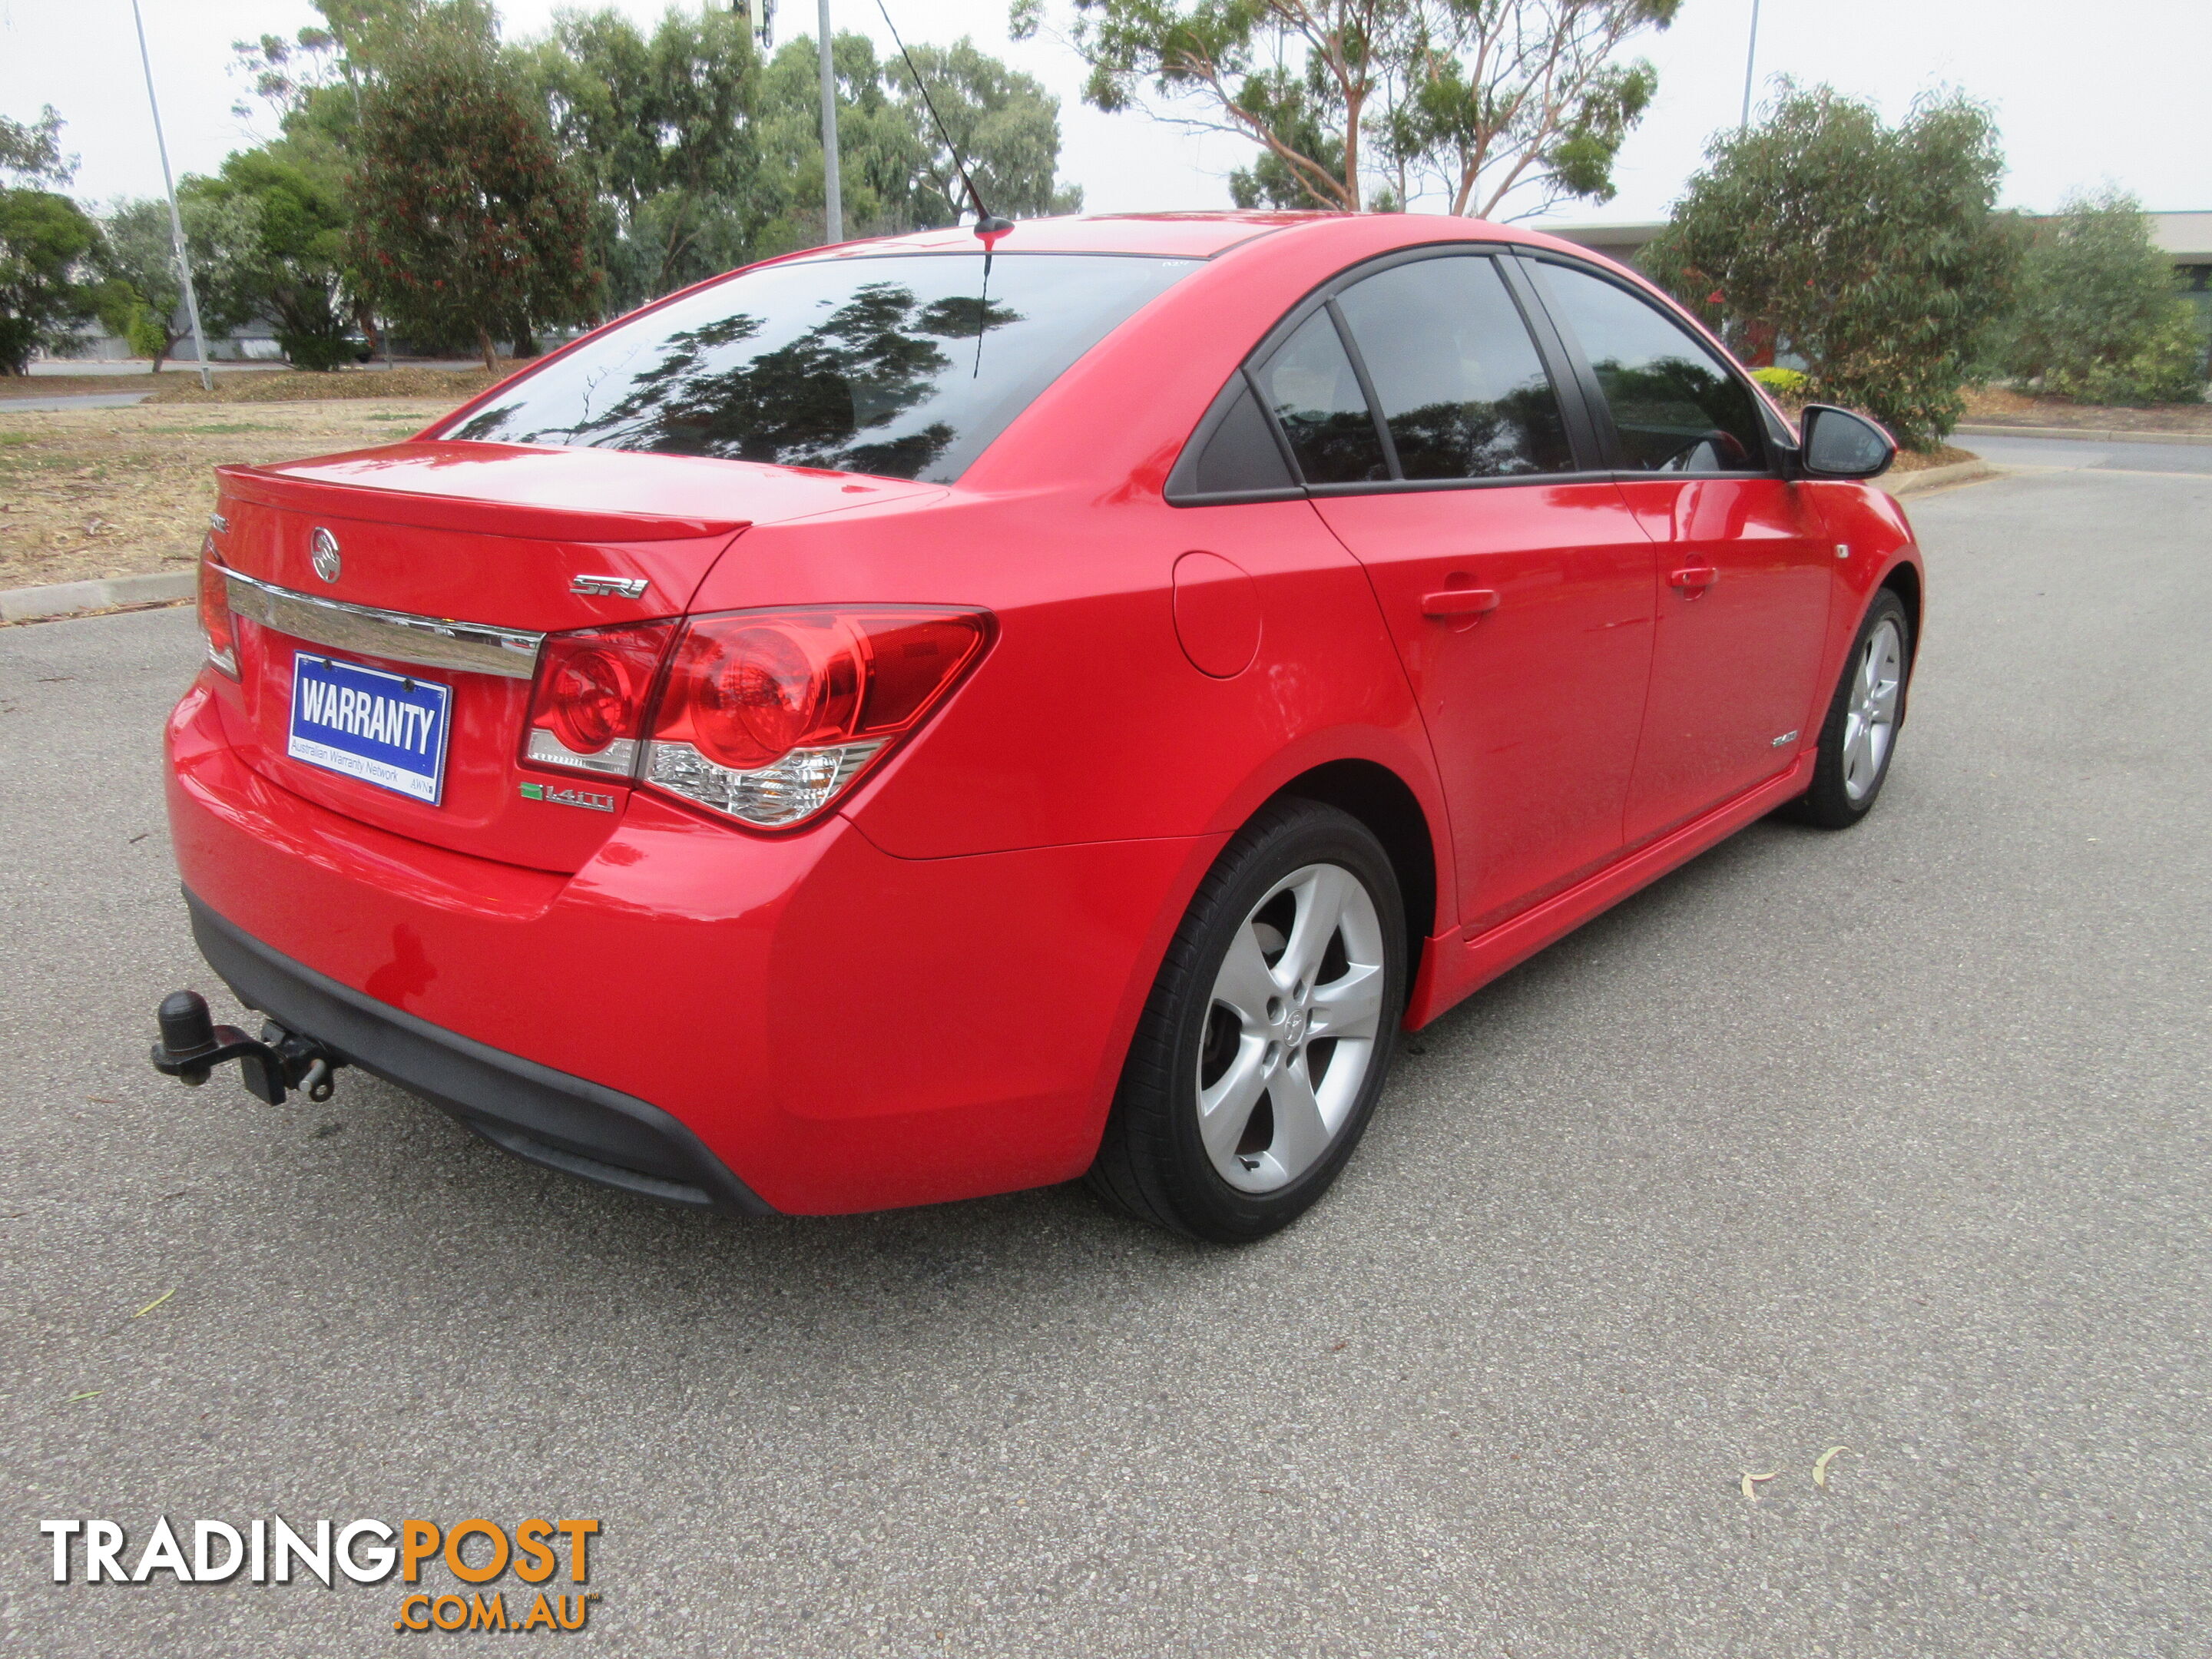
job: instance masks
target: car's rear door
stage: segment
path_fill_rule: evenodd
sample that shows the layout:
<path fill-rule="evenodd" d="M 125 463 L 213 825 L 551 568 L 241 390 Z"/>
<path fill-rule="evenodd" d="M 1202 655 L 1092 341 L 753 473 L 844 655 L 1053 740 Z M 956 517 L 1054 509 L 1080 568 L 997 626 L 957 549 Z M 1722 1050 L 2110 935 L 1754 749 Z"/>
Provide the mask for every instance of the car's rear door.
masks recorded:
<path fill-rule="evenodd" d="M 1623 280 L 1566 259 L 1546 257 L 1524 262 L 1571 354 L 1623 495 L 1653 539 L 1659 596 L 1648 703 L 1626 812 L 1631 844 L 1653 838 L 1787 769 L 1810 733 L 1832 581 L 1832 553 L 1811 490 L 1780 476 L 1773 440 L 1755 396 L 1736 371 L 1688 329 Z"/>
<path fill-rule="evenodd" d="M 1563 392 L 1526 313 L 1534 304 L 1500 249 L 1420 250 L 1354 272 L 1317 301 L 1253 374 L 1261 398 L 1286 432 L 1316 512 L 1365 567 L 1428 726 L 1451 819 L 1462 927 L 1487 927 L 1567 884 L 1616 855 L 1645 693 L 1655 598 L 1650 543 L 1613 484 L 1582 470 L 1593 464 L 1575 392 Z"/>

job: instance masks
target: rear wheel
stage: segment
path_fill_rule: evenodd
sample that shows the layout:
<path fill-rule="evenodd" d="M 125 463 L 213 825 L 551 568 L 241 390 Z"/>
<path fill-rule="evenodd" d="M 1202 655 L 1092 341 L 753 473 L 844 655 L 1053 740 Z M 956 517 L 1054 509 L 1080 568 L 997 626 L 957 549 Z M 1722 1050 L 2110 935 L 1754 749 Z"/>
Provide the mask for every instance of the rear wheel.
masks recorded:
<path fill-rule="evenodd" d="M 1090 1184 L 1133 1216 L 1201 1239 L 1231 1243 L 1261 1237 L 1291 1221 L 1326 1190 L 1352 1152 L 1383 1085 L 1405 998 L 1406 955 L 1402 902 L 1389 857 L 1364 826 L 1335 808 L 1294 799 L 1273 805 L 1235 838 L 1204 881 L 1168 952 L 1136 1035 Z"/>
<path fill-rule="evenodd" d="M 1816 826 L 1838 830 L 1856 824 L 1871 810 L 1885 782 L 1905 713 L 1911 658 L 1911 623 L 1902 602 L 1893 590 L 1882 589 L 1869 607 L 1850 653 L 1823 726 L 1810 788 L 1797 805 L 1798 816 Z"/>

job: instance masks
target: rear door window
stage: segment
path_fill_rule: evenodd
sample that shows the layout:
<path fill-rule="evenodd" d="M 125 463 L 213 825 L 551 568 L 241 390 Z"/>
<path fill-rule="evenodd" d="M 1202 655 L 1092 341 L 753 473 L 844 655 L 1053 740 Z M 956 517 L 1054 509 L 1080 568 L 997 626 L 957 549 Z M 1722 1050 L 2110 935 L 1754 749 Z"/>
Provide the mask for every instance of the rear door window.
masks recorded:
<path fill-rule="evenodd" d="M 1171 258 L 999 253 L 986 269 L 981 252 L 797 261 L 744 272 L 620 325 L 517 382 L 441 434 L 447 438 L 706 456 L 951 483 L 1041 392 L 1107 333 L 1201 262 Z"/>
<path fill-rule="evenodd" d="M 1305 483 L 1311 484 L 1358 483 L 1387 480 L 1392 476 L 1375 422 L 1328 307 L 1315 312 L 1267 361 L 1256 375 L 1263 398 L 1283 428 Z"/>
<path fill-rule="evenodd" d="M 1540 268 L 1561 322 L 1577 338 L 1610 409 L 1625 469 L 1653 471 L 1759 471 L 1765 466 L 1763 428 L 1751 393 L 1705 343 L 1659 309 L 1613 283 L 1581 270 L 1546 262 Z"/>
<path fill-rule="evenodd" d="M 1413 480 L 1481 479 L 1571 471 L 1573 461 L 1559 402 L 1528 330 L 1492 258 L 1461 256 L 1432 258 L 1392 266 L 1352 286 L 1337 299 L 1355 341 L 1396 452 L 1402 477 Z"/>

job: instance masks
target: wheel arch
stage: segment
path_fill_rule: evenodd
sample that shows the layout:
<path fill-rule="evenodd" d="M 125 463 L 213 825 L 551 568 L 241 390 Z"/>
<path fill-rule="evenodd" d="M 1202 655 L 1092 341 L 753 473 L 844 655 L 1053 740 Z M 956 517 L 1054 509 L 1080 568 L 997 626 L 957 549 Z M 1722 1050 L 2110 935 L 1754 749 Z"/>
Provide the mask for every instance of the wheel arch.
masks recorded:
<path fill-rule="evenodd" d="M 1374 834 L 1389 858 L 1400 886 L 1407 933 L 1408 975 L 1417 971 L 1424 943 L 1436 931 L 1438 880 L 1437 844 L 1426 814 L 1413 788 L 1394 771 L 1376 761 L 1347 757 L 1315 766 L 1285 782 L 1269 799 L 1297 797 L 1333 806 L 1355 818 Z"/>
<path fill-rule="evenodd" d="M 1923 585 L 1920 569 L 1909 559 L 1900 559 L 1885 575 L 1879 587 L 1895 592 L 1905 609 L 1911 630 L 1910 646 L 1911 655 L 1916 660 L 1922 634 L 1923 597 Z"/>

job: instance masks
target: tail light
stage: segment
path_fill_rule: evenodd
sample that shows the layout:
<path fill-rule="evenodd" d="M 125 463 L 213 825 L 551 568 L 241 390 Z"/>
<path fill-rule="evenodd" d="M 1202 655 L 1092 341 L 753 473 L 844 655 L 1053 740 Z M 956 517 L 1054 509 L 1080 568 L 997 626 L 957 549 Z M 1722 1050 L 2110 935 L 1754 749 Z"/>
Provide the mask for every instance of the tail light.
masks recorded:
<path fill-rule="evenodd" d="M 634 771 L 653 684 L 661 659 L 678 625 L 673 621 L 549 635 L 542 646 L 522 757 L 526 763 L 627 776 Z"/>
<path fill-rule="evenodd" d="M 222 566 L 216 560 L 211 536 L 204 545 L 198 569 L 198 607 L 199 624 L 205 641 L 206 662 L 234 680 L 240 678 L 234 620 L 228 604 Z"/>
<path fill-rule="evenodd" d="M 982 652 L 991 620 L 983 611 L 915 607 L 824 607 L 732 613 L 547 636 L 542 647 L 521 759 L 534 765 L 620 775 L 756 829 L 790 829 L 822 811 L 926 719 Z"/>
<path fill-rule="evenodd" d="M 654 714 L 641 776 L 645 784 L 757 828 L 790 828 L 823 810 L 927 717 L 983 650 L 990 623 L 986 612 L 951 609 L 836 607 L 771 612 L 744 612 L 689 619 L 678 641 Z"/>

